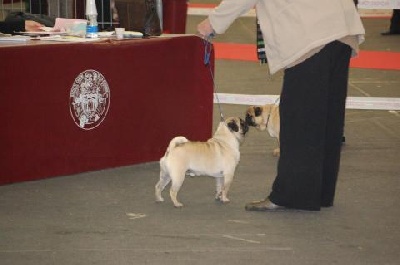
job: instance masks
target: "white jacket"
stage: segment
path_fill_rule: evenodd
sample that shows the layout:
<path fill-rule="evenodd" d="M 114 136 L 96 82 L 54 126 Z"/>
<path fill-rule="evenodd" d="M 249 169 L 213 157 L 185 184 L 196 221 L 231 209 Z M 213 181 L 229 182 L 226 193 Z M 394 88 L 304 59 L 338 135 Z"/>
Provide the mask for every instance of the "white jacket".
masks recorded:
<path fill-rule="evenodd" d="M 265 43 L 266 53 L 270 70 L 273 73 L 292 64 L 309 52 L 314 49 L 344 37 L 353 35 L 356 36 L 359 44 L 363 42 L 365 31 L 358 13 L 355 7 L 353 0 L 224 0 L 210 13 L 209 18 L 211 25 L 216 33 L 220 34 L 224 33 L 234 20 L 251 9 L 255 7 L 257 16 L 259 20 Z"/>

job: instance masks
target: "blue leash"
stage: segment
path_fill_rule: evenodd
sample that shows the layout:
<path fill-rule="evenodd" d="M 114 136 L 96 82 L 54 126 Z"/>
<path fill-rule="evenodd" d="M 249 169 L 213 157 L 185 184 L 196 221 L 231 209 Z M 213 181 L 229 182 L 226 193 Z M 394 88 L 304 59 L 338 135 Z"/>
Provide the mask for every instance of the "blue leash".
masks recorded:
<path fill-rule="evenodd" d="M 212 51 L 212 45 L 211 40 L 214 36 L 214 34 L 209 34 L 206 39 L 203 39 L 204 47 L 205 45 L 204 54 L 204 62 L 205 66 L 208 66 L 212 80 L 213 84 L 214 95 L 217 101 L 217 104 L 219 109 L 221 121 L 223 122 L 225 121 L 220 101 L 218 95 L 216 91 L 216 86 L 214 77 L 212 69 L 210 63 L 210 59 Z"/>

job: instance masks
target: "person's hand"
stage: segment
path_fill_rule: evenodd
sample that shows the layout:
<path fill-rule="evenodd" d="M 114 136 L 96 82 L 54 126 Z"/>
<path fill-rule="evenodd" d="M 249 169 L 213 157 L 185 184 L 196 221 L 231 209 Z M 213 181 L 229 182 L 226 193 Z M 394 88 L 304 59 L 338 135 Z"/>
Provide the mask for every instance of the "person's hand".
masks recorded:
<path fill-rule="evenodd" d="M 208 18 L 202 21 L 202 22 L 198 24 L 197 29 L 198 33 L 204 38 L 210 36 L 210 35 L 215 33 L 212 27 Z"/>
<path fill-rule="evenodd" d="M 45 26 L 37 22 L 30 20 L 26 20 L 25 23 L 25 31 L 30 32 L 34 32 L 41 31 L 40 27 L 44 27 Z"/>

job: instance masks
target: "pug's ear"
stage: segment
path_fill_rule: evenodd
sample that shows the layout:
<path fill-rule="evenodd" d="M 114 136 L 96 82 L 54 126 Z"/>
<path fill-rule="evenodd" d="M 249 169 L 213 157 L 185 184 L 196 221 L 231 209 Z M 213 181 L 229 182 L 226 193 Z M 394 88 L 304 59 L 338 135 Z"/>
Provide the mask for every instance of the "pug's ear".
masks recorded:
<path fill-rule="evenodd" d="M 228 128 L 232 131 L 237 132 L 239 131 L 239 127 L 233 119 L 232 121 L 231 121 L 228 123 L 227 124 Z"/>
<path fill-rule="evenodd" d="M 256 117 L 257 117 L 261 115 L 262 113 L 262 108 L 260 107 L 254 107 L 255 118 Z"/>

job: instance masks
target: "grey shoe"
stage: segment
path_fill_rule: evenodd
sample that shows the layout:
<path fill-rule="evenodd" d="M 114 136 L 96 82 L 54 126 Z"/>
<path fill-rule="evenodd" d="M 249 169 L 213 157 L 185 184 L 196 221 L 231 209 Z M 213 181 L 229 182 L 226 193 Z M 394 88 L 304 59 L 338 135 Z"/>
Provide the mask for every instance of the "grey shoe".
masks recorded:
<path fill-rule="evenodd" d="M 252 202 L 245 205 L 245 210 L 250 211 L 274 211 L 281 210 L 285 209 L 285 207 L 277 205 L 270 201 L 269 198 L 264 199 L 266 200 L 256 201 Z"/>

